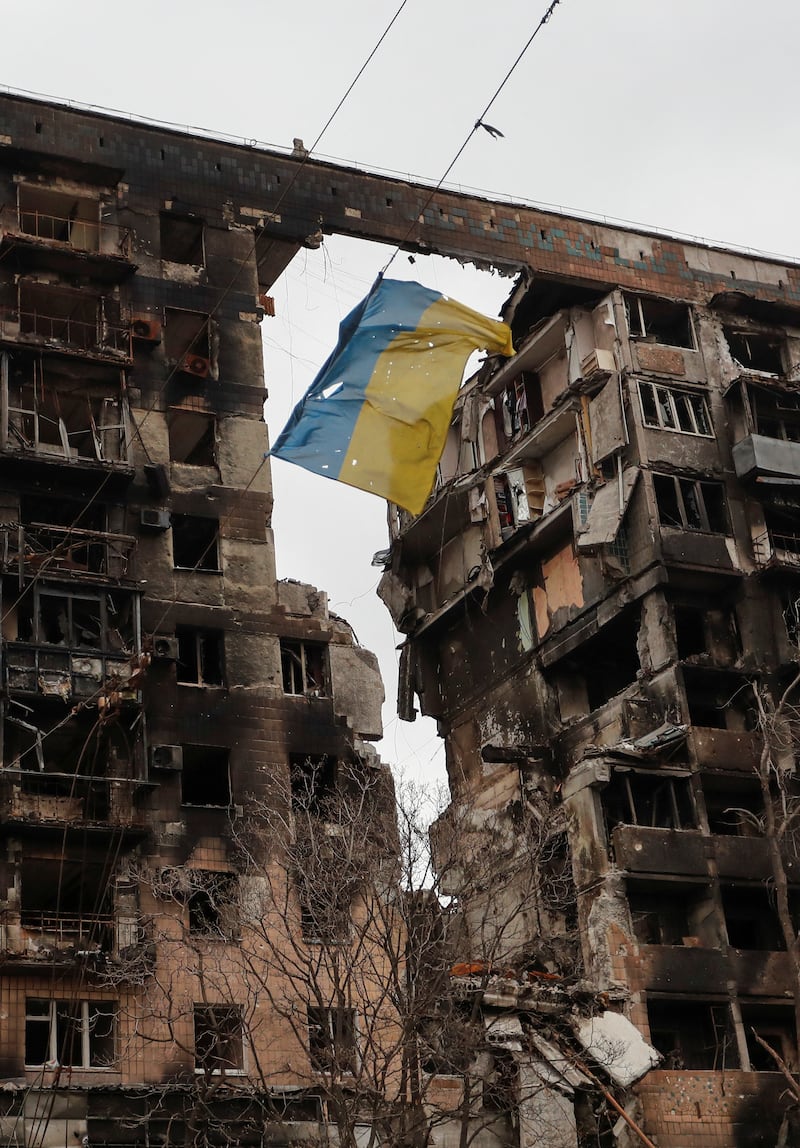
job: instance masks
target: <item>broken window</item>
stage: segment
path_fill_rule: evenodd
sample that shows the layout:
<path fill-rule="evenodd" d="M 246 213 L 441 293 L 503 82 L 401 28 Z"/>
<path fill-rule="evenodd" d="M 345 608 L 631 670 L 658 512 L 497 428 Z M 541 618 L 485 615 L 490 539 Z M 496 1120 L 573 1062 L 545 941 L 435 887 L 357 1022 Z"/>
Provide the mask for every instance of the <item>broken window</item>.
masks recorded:
<path fill-rule="evenodd" d="M 224 638 L 223 631 L 200 629 L 194 627 L 178 626 L 176 632 L 178 643 L 177 682 L 184 684 L 219 686 L 224 684 L 224 663 L 223 658 Z"/>
<path fill-rule="evenodd" d="M 290 694 L 303 694 L 315 696 L 325 696 L 327 692 L 326 687 L 326 673 L 327 647 L 323 644 L 281 638 L 280 645 L 282 676 L 284 692 Z"/>
<path fill-rule="evenodd" d="M 337 791 L 337 759 L 325 755 L 316 757 L 293 754 L 290 757 L 290 777 L 292 808 L 295 813 L 303 813 L 326 820 Z"/>
<path fill-rule="evenodd" d="M 349 892 L 340 882 L 337 875 L 333 881 L 333 888 L 325 888 L 301 879 L 301 894 L 305 899 L 301 904 L 301 930 L 303 938 L 307 943 L 330 944 L 345 942 L 349 936 L 351 923 L 350 909 L 351 905 Z"/>
<path fill-rule="evenodd" d="M 220 571 L 219 556 L 219 523 L 216 519 L 180 514 L 173 514 L 171 519 L 173 552 L 173 564 L 176 569 L 216 572 Z"/>
<path fill-rule="evenodd" d="M 25 527 L 26 560 L 35 569 L 42 565 L 48 569 L 73 570 L 105 574 L 114 558 L 108 552 L 113 542 L 103 535 L 106 530 L 106 508 L 100 502 L 86 503 L 66 499 L 23 494 L 20 499 L 20 521 Z M 116 553 L 123 562 L 124 547 L 116 547 Z"/>
<path fill-rule="evenodd" d="M 635 607 L 624 610 L 557 663 L 554 676 L 559 695 L 562 718 L 569 712 L 574 715 L 584 696 L 588 711 L 598 708 L 635 681 L 641 667 L 638 652 L 639 610 Z"/>
<path fill-rule="evenodd" d="M 678 656 L 681 660 L 709 654 L 720 665 L 733 665 L 741 652 L 741 648 L 735 614 L 732 609 L 706 609 L 696 606 L 676 603 L 673 608 Z"/>
<path fill-rule="evenodd" d="M 781 375 L 784 371 L 782 351 L 783 340 L 775 336 L 753 331 L 741 330 L 725 327 L 724 332 L 732 356 L 743 369 L 777 375 Z"/>
<path fill-rule="evenodd" d="M 160 250 L 162 260 L 199 267 L 205 264 L 204 249 L 204 229 L 202 220 L 192 216 L 183 216 L 162 211 L 160 215 Z"/>
<path fill-rule="evenodd" d="M 51 1000 L 38 998 L 27 998 L 25 1022 L 25 1065 L 33 1067 L 47 1065 L 74 1068 L 108 1069 L 114 1065 L 115 1053 L 116 1004 L 110 1001 Z"/>
<path fill-rule="evenodd" d="M 720 942 L 713 897 L 709 886 L 684 885 L 662 882 L 639 883 L 629 882 L 627 894 L 635 935 L 639 943 L 649 945 L 718 947 Z"/>
<path fill-rule="evenodd" d="M 535 372 L 523 371 L 505 387 L 495 398 L 495 419 L 499 441 L 506 444 L 525 434 L 542 418 L 544 413 L 540 378 Z"/>
<path fill-rule="evenodd" d="M 747 1044 L 751 1070 L 759 1072 L 778 1072 L 780 1068 L 768 1050 L 757 1042 L 754 1033 L 770 1046 L 786 1064 L 790 1072 L 796 1072 L 798 1065 L 796 1031 L 792 1006 L 787 1004 L 744 1003 L 740 1006 Z"/>
<path fill-rule="evenodd" d="M 181 775 L 181 800 L 184 805 L 211 807 L 229 807 L 231 803 L 231 789 L 229 769 L 229 748 L 203 745 L 183 745 L 183 761 Z"/>
<path fill-rule="evenodd" d="M 737 1068 L 739 1063 L 730 1010 L 728 1004 L 697 1001 L 651 999 L 647 1002 L 651 1042 L 664 1058 L 662 1068 L 670 1070 L 723 1070 Z"/>
<path fill-rule="evenodd" d="M 762 885 L 754 886 L 738 885 L 722 887 L 721 892 L 729 945 L 734 948 L 743 950 L 782 951 L 785 947 L 771 893 Z"/>
<path fill-rule="evenodd" d="M 189 930 L 192 935 L 230 939 L 235 930 L 237 880 L 235 874 L 225 872 L 190 870 L 189 874 L 191 886 L 188 900 Z"/>
<path fill-rule="evenodd" d="M 739 674 L 716 672 L 685 665 L 683 675 L 691 724 L 700 727 L 746 731 L 757 728 L 757 716 L 750 682 Z"/>
<path fill-rule="evenodd" d="M 113 905 L 107 868 L 98 861 L 75 861 L 27 856 L 21 862 L 20 912 L 22 928 L 54 936 L 57 942 L 64 942 L 86 948 L 110 949 L 112 939 Z"/>
<path fill-rule="evenodd" d="M 687 304 L 651 297 L 630 295 L 626 294 L 625 298 L 630 336 L 635 339 L 645 339 L 657 343 L 690 349 L 696 348 L 690 309 Z"/>
<path fill-rule="evenodd" d="M 654 473 L 653 480 L 659 518 L 662 526 L 726 534 L 729 530 L 723 483 Z"/>
<path fill-rule="evenodd" d="M 216 462 L 216 421 L 213 415 L 181 408 L 174 407 L 169 410 L 168 422 L 170 459 L 174 462 L 197 466 L 213 466 Z"/>
<path fill-rule="evenodd" d="M 653 383 L 640 381 L 638 386 L 644 426 L 709 437 L 713 437 L 713 433 L 706 400 L 702 395 Z"/>
<path fill-rule="evenodd" d="M 18 184 L 18 206 L 20 231 L 41 239 L 61 242 L 83 251 L 99 251 L 100 245 L 99 201 L 89 199 L 24 183 Z"/>
<path fill-rule="evenodd" d="M 760 814 L 762 803 L 760 785 L 754 777 L 738 777 L 725 774 L 705 774 L 701 780 L 709 829 L 712 834 L 754 837 L 762 837 Z"/>
<path fill-rule="evenodd" d="M 337 1075 L 356 1072 L 357 1065 L 356 1010 L 352 1008 L 329 1008 L 308 1005 L 307 1010 L 309 1041 L 309 1053 L 312 1070 Z"/>
<path fill-rule="evenodd" d="M 43 586 L 37 583 L 32 594 L 27 594 L 19 601 L 15 620 L 17 641 L 55 645 L 74 650 L 92 650 L 110 653 L 131 653 L 138 644 L 133 603 L 130 595 L 120 593 L 94 594 L 75 594 Z"/>
<path fill-rule="evenodd" d="M 613 770 L 610 782 L 603 792 L 602 802 L 609 831 L 619 824 L 668 829 L 694 829 L 697 825 L 689 777 L 685 776 L 618 768 Z"/>
<path fill-rule="evenodd" d="M 166 358 L 177 366 L 178 371 L 200 378 L 207 378 L 211 368 L 212 346 L 212 320 L 208 314 L 168 308 L 165 313 L 164 344 Z"/>
<path fill-rule="evenodd" d="M 194 1004 L 195 1068 L 206 1073 L 244 1072 L 244 1039 L 242 1011 L 240 1006 Z"/>
<path fill-rule="evenodd" d="M 800 443 L 800 394 L 795 392 L 768 390 L 762 387 L 751 387 L 748 392 L 754 421 L 755 433 L 771 438 Z"/>

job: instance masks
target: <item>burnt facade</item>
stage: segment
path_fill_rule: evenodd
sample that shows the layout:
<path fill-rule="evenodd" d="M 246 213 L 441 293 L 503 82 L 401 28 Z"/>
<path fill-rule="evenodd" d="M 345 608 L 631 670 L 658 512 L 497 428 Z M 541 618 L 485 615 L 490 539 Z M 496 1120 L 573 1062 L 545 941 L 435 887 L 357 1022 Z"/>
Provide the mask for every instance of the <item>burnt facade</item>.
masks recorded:
<path fill-rule="evenodd" d="M 630 1094 L 641 1127 L 659 1146 L 775 1144 L 784 1111 L 777 1100 L 785 1082 L 764 1040 L 792 1072 L 797 1069 L 795 904 L 800 872 L 791 822 L 796 811 L 794 692 L 778 702 L 796 674 L 800 569 L 797 439 L 800 311 L 774 295 L 790 290 L 796 268 L 603 228 L 586 228 L 584 250 L 547 275 L 523 272 L 504 310 L 518 350 L 515 359 L 488 362 L 462 387 L 434 492 L 422 515 L 390 514 L 392 546 L 380 593 L 406 635 L 399 710 L 412 719 L 415 705 L 437 719 L 446 744 L 452 807 L 436 828 L 446 858 L 449 819 L 471 809 L 478 836 L 487 823 L 519 832 L 516 864 L 530 847 L 519 827 L 522 808 L 550 825 L 522 879 L 495 905 L 489 888 L 464 909 L 493 963 L 586 979 L 630 1017 L 662 1057 Z M 559 854 L 575 885 L 552 906 L 553 857 Z"/>

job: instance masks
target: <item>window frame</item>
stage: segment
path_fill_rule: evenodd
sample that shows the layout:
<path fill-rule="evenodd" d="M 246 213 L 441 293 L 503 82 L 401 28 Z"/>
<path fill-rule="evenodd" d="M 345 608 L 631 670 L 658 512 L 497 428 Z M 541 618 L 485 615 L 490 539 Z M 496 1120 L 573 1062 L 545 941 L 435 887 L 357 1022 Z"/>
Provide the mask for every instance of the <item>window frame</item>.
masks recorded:
<path fill-rule="evenodd" d="M 307 1009 L 308 1049 L 312 1072 L 331 1076 L 336 1071 L 342 1075 L 351 1076 L 356 1075 L 360 1064 L 358 1017 L 358 1010 L 354 1007 L 319 1006 L 308 1004 Z M 338 1020 L 340 1016 L 348 1021 L 347 1043 L 352 1042 L 352 1048 L 344 1048 L 341 1037 L 338 1032 L 339 1027 Z M 315 1050 L 312 1034 L 313 1029 L 328 1031 L 324 1047 L 320 1047 L 319 1041 Z"/>
<path fill-rule="evenodd" d="M 328 654 L 328 643 L 310 641 L 282 636 L 279 641 L 283 693 L 287 696 L 298 697 L 330 697 L 330 674 Z M 321 684 L 309 688 L 307 680 L 315 681 L 309 676 L 308 661 L 308 650 L 314 650 L 319 656 Z M 303 689 L 286 689 L 287 680 L 296 685 L 295 678 L 299 674 L 302 681 Z"/>
<path fill-rule="evenodd" d="M 248 1072 L 248 1047 L 245 1035 L 244 1010 L 242 1005 L 234 1003 L 220 1004 L 208 1004 L 201 1002 L 195 1002 L 192 1009 L 194 1050 L 194 1071 L 195 1075 L 228 1076 L 245 1077 Z M 208 1032 L 216 1039 L 219 1035 L 216 1016 L 223 1013 L 238 1017 L 238 1038 L 240 1067 L 211 1067 L 202 1063 L 198 1057 L 198 1018 L 204 1014 L 210 1021 Z M 225 1040 L 232 1040 L 231 1036 Z"/>
<path fill-rule="evenodd" d="M 225 662 L 225 631 L 211 628 L 177 625 L 175 633 L 178 644 L 178 657 L 176 661 L 176 684 L 193 688 L 222 688 L 226 685 Z M 203 675 L 203 666 L 206 659 L 203 653 L 204 645 L 210 638 L 217 643 L 217 660 L 219 664 L 219 680 L 206 680 Z M 180 677 L 181 667 L 189 664 L 183 656 L 183 642 L 188 642 L 193 648 L 192 664 L 196 667 L 196 678 Z"/>
<path fill-rule="evenodd" d="M 94 1000 L 86 999 L 73 1001 L 51 998 L 25 997 L 25 1068 L 41 1068 L 52 1062 L 70 1070 L 93 1071 L 109 1071 L 115 1069 L 117 1058 L 117 1021 L 118 1013 L 117 1002 L 112 1000 Z M 81 1063 L 63 1064 L 59 1058 L 59 1008 L 80 1009 L 79 1027 L 76 1034 L 80 1038 Z M 111 1061 L 104 1064 L 92 1064 L 92 1010 L 97 1014 L 102 1006 L 108 1006 L 108 1012 L 99 1014 L 111 1018 L 111 1037 L 113 1052 Z M 39 1063 L 28 1061 L 29 1028 L 30 1024 L 47 1025 L 47 1051 L 51 1054 L 45 1062 Z M 48 1006 L 47 1016 L 31 1014 L 30 1007 L 34 1002 Z M 73 1035 L 72 1043 L 76 1042 Z"/>
<path fill-rule="evenodd" d="M 677 474 L 667 474 L 653 471 L 653 489 L 660 528 L 688 530 L 697 533 L 706 533 L 722 537 L 729 537 L 731 533 L 730 520 L 724 483 L 711 479 L 703 479 Z M 681 519 L 680 523 L 664 522 L 662 515 L 662 509 L 658 495 L 658 481 L 672 481 L 675 497 L 675 504 Z M 721 498 L 721 510 L 725 520 L 725 530 L 712 528 L 703 487 L 714 488 L 719 491 Z M 691 486 L 693 493 L 700 522 L 699 526 L 693 525 L 687 512 L 685 494 Z"/>
<path fill-rule="evenodd" d="M 647 428 L 714 439 L 714 433 L 708 405 L 705 395 L 685 389 L 671 387 L 662 383 L 646 380 L 637 380 L 639 404 L 643 425 Z M 692 429 L 687 429 L 681 425 L 681 415 L 676 398 L 687 400 L 684 409 L 692 425 Z M 644 388 L 649 388 L 651 395 L 651 403 L 656 416 L 656 422 L 650 421 L 645 407 Z M 693 400 L 700 405 L 708 430 L 699 430 L 697 414 L 692 404 Z M 668 410 L 672 425 L 665 421 L 665 412 L 658 393 L 666 397 Z"/>
<path fill-rule="evenodd" d="M 673 347 L 677 349 L 697 351 L 698 347 L 697 335 L 691 305 L 682 301 L 665 299 L 656 296 L 642 295 L 625 291 L 623 295 L 626 312 L 629 338 L 634 341 L 645 340 L 651 341 L 656 345 Z M 686 308 L 687 326 L 690 341 L 687 343 L 665 342 L 655 335 L 650 334 L 642 305 L 643 302 L 651 301 L 657 304 Z M 634 302 L 636 306 L 636 315 L 638 330 L 634 330 L 634 323 L 632 319 Z"/>

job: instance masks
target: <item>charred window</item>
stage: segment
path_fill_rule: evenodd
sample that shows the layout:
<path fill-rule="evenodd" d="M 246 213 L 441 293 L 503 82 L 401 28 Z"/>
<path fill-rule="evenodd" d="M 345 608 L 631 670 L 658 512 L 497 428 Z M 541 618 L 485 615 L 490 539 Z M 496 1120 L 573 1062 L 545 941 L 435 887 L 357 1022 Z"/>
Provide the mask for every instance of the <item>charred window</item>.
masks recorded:
<path fill-rule="evenodd" d="M 175 568 L 196 571 L 218 572 L 220 568 L 219 547 L 219 523 L 217 519 L 178 514 L 173 514 L 171 521 L 172 528 L 173 562 Z"/>
<path fill-rule="evenodd" d="M 709 829 L 712 834 L 731 836 L 763 837 L 761 825 L 762 800 L 760 786 L 755 777 L 739 777 L 727 774 L 705 774 L 702 778 L 703 795 Z"/>
<path fill-rule="evenodd" d="M 710 886 L 694 884 L 679 885 L 673 882 L 646 882 L 629 882 L 627 893 L 635 936 L 640 944 L 669 946 L 719 947 L 720 939 Z"/>
<path fill-rule="evenodd" d="M 735 613 L 730 609 L 710 609 L 683 603 L 674 603 L 673 610 L 678 657 L 682 660 L 706 655 L 719 665 L 733 665 L 741 652 L 741 647 Z"/>
<path fill-rule="evenodd" d="M 160 248 L 162 260 L 199 267 L 204 265 L 204 232 L 203 221 L 193 216 L 185 216 L 163 212 L 160 216 Z"/>
<path fill-rule="evenodd" d="M 785 946 L 774 905 L 774 899 L 764 885 L 750 886 L 739 884 L 722 887 L 721 892 L 729 945 L 734 948 L 743 950 L 774 951 L 784 950 Z"/>
<path fill-rule="evenodd" d="M 631 338 L 647 340 L 656 343 L 690 349 L 694 349 L 695 345 L 690 309 L 687 304 L 656 298 L 643 296 L 625 295 L 625 301 L 628 317 L 629 330 Z"/>
<path fill-rule="evenodd" d="M 318 696 L 326 696 L 326 673 L 327 647 L 323 644 L 290 639 L 280 639 L 280 647 L 283 688 L 285 693 Z"/>
<path fill-rule="evenodd" d="M 675 1070 L 721 1070 L 737 1068 L 739 1063 L 729 1005 L 697 1001 L 673 1000 L 648 1000 L 648 1011 L 651 1042 L 664 1058 L 663 1068 Z"/>
<path fill-rule="evenodd" d="M 54 858 L 26 857 L 22 860 L 20 902 L 21 924 L 26 929 L 53 936 L 58 944 L 62 942 L 107 950 L 110 946 L 113 921 L 113 904 L 109 888 L 108 872 L 100 862 L 62 860 Z"/>
<path fill-rule="evenodd" d="M 662 526 L 715 533 L 728 533 L 729 529 L 723 485 L 717 482 L 685 478 L 672 475 L 654 474 L 653 479 L 659 518 Z"/>
<path fill-rule="evenodd" d="M 241 1073 L 244 1069 L 244 1037 L 242 1011 L 237 1005 L 216 1005 L 194 1004 L 195 1068 L 207 1073 Z"/>
<path fill-rule="evenodd" d="M 329 1008 L 308 1005 L 307 1017 L 309 1040 L 309 1053 L 312 1071 L 338 1074 L 356 1072 L 357 1062 L 356 1012 L 353 1008 Z"/>
<path fill-rule="evenodd" d="M 180 372 L 201 379 L 208 377 L 211 367 L 212 341 L 212 321 L 209 314 L 168 308 L 165 313 L 164 340 L 165 354 L 168 360 L 173 363 Z"/>
<path fill-rule="evenodd" d="M 692 392 L 680 390 L 653 383 L 640 381 L 638 385 L 643 421 L 646 426 L 706 437 L 712 437 L 713 433 L 706 400 L 702 395 Z"/>
<path fill-rule="evenodd" d="M 554 677 L 558 691 L 562 718 L 581 709 L 591 711 L 601 706 L 634 682 L 640 669 L 637 643 L 640 617 L 638 608 L 634 607 L 622 611 L 595 634 L 558 662 Z"/>
<path fill-rule="evenodd" d="M 792 1006 L 784 1004 L 741 1003 L 742 1020 L 746 1037 L 751 1069 L 758 1072 L 775 1072 L 781 1070 L 772 1055 L 757 1040 L 755 1034 L 780 1056 L 791 1072 L 797 1071 L 798 1065 L 796 1031 Z"/>
<path fill-rule="evenodd" d="M 26 1001 L 25 1030 L 25 1064 L 32 1067 L 41 1066 L 51 1062 L 65 1068 L 93 1068 L 107 1069 L 113 1066 L 115 1053 L 116 1004 L 110 1001 L 53 1000 L 29 997 Z"/>
<path fill-rule="evenodd" d="M 609 831 L 618 825 L 636 825 L 649 828 L 674 829 L 696 829 L 696 818 L 692 797 L 689 777 L 628 769 L 615 769 L 603 794 L 602 800 Z"/>
<path fill-rule="evenodd" d="M 783 340 L 760 332 L 741 330 L 725 327 L 724 332 L 732 357 L 746 370 L 778 375 L 783 374 Z"/>
<path fill-rule="evenodd" d="M 170 459 L 174 462 L 196 466 L 213 466 L 216 462 L 216 421 L 213 415 L 186 409 L 175 407 L 170 409 L 168 420 Z"/>
<path fill-rule="evenodd" d="M 100 245 L 99 201 L 23 183 L 18 186 L 18 205 L 20 230 L 39 239 L 64 243 L 83 251 L 97 251 Z"/>
<path fill-rule="evenodd" d="M 221 939 L 230 939 L 235 932 L 237 879 L 234 873 L 191 870 L 189 874 L 190 880 L 190 891 L 188 899 L 189 929 L 192 935 Z"/>
<path fill-rule="evenodd" d="M 756 433 L 771 438 L 800 443 L 800 394 L 786 391 L 774 391 L 763 388 L 750 388 L 749 393 Z"/>
<path fill-rule="evenodd" d="M 293 754 L 290 758 L 290 778 L 292 807 L 294 812 L 298 814 L 303 813 L 326 820 L 331 814 L 337 791 L 337 759 L 325 755 L 317 757 Z"/>
<path fill-rule="evenodd" d="M 737 674 L 684 666 L 683 675 L 691 725 L 708 728 L 725 729 L 740 731 L 750 731 L 757 727 L 757 714 L 753 699 L 752 686 L 749 680 Z"/>
<path fill-rule="evenodd" d="M 211 807 L 229 807 L 231 803 L 231 790 L 229 766 L 229 749 L 222 747 L 199 745 L 184 745 L 181 778 L 181 800 L 184 805 Z"/>
<path fill-rule="evenodd" d="M 223 660 L 224 638 L 222 631 L 180 626 L 175 630 L 178 642 L 177 681 L 182 684 L 219 686 L 224 684 L 224 664 Z"/>

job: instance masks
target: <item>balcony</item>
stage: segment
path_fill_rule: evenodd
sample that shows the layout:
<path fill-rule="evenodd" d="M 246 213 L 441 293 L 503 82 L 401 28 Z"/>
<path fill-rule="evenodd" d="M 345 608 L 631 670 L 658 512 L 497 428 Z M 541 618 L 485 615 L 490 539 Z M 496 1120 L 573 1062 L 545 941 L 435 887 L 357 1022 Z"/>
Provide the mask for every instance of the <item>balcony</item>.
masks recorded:
<path fill-rule="evenodd" d="M 707 856 L 710 842 L 699 830 L 678 830 L 626 825 L 619 825 L 612 832 L 612 842 L 618 867 L 632 874 L 667 874 L 679 876 L 706 877 L 708 872 Z"/>
<path fill-rule="evenodd" d="M 42 284 L 32 280 L 21 279 L 17 286 L 16 298 L 6 289 L 0 304 L 0 341 L 55 351 L 68 355 L 76 355 L 119 362 L 129 362 L 132 356 L 131 329 L 114 318 L 119 309 L 114 300 L 88 291 L 70 287 Z"/>
<path fill-rule="evenodd" d="M 44 573 L 74 575 L 82 581 L 118 581 L 133 578 L 132 567 L 137 538 L 131 536 L 50 524 L 34 523 L 0 528 L 0 566 L 4 572 L 17 573 L 20 581 Z"/>
<path fill-rule="evenodd" d="M 72 197 L 58 197 L 64 200 L 63 204 L 54 203 L 51 208 L 33 205 L 0 209 L 0 257 L 11 259 L 17 268 L 46 268 L 68 275 L 84 275 L 110 284 L 117 283 L 135 272 L 137 266 L 131 261 L 132 237 L 130 229 L 98 220 L 98 204 L 84 200 L 83 218 L 64 214 Z"/>
<path fill-rule="evenodd" d="M 800 569 L 800 533 L 780 533 L 768 529 L 753 540 L 753 552 L 756 565 L 763 569 L 772 568 Z"/>
<path fill-rule="evenodd" d="M 32 833 L 38 837 L 48 829 L 57 831 L 61 840 L 65 829 L 96 837 L 110 833 L 141 837 L 148 831 L 148 820 L 145 812 L 137 805 L 136 796 L 145 784 L 135 779 L 120 777 L 91 777 L 79 774 L 52 772 L 48 770 L 39 772 L 5 769 L 0 780 L 0 832 L 18 837 Z"/>
<path fill-rule="evenodd" d="M 10 692 L 35 696 L 57 697 L 63 700 L 95 698 L 102 693 L 112 693 L 118 703 L 140 704 L 138 658 L 128 655 L 66 649 L 24 642 L 7 642 L 5 646 L 5 685 Z"/>
<path fill-rule="evenodd" d="M 770 437 L 755 433 L 747 435 L 732 447 L 732 456 L 737 478 L 744 479 L 766 476 L 800 479 L 800 442 Z"/>

